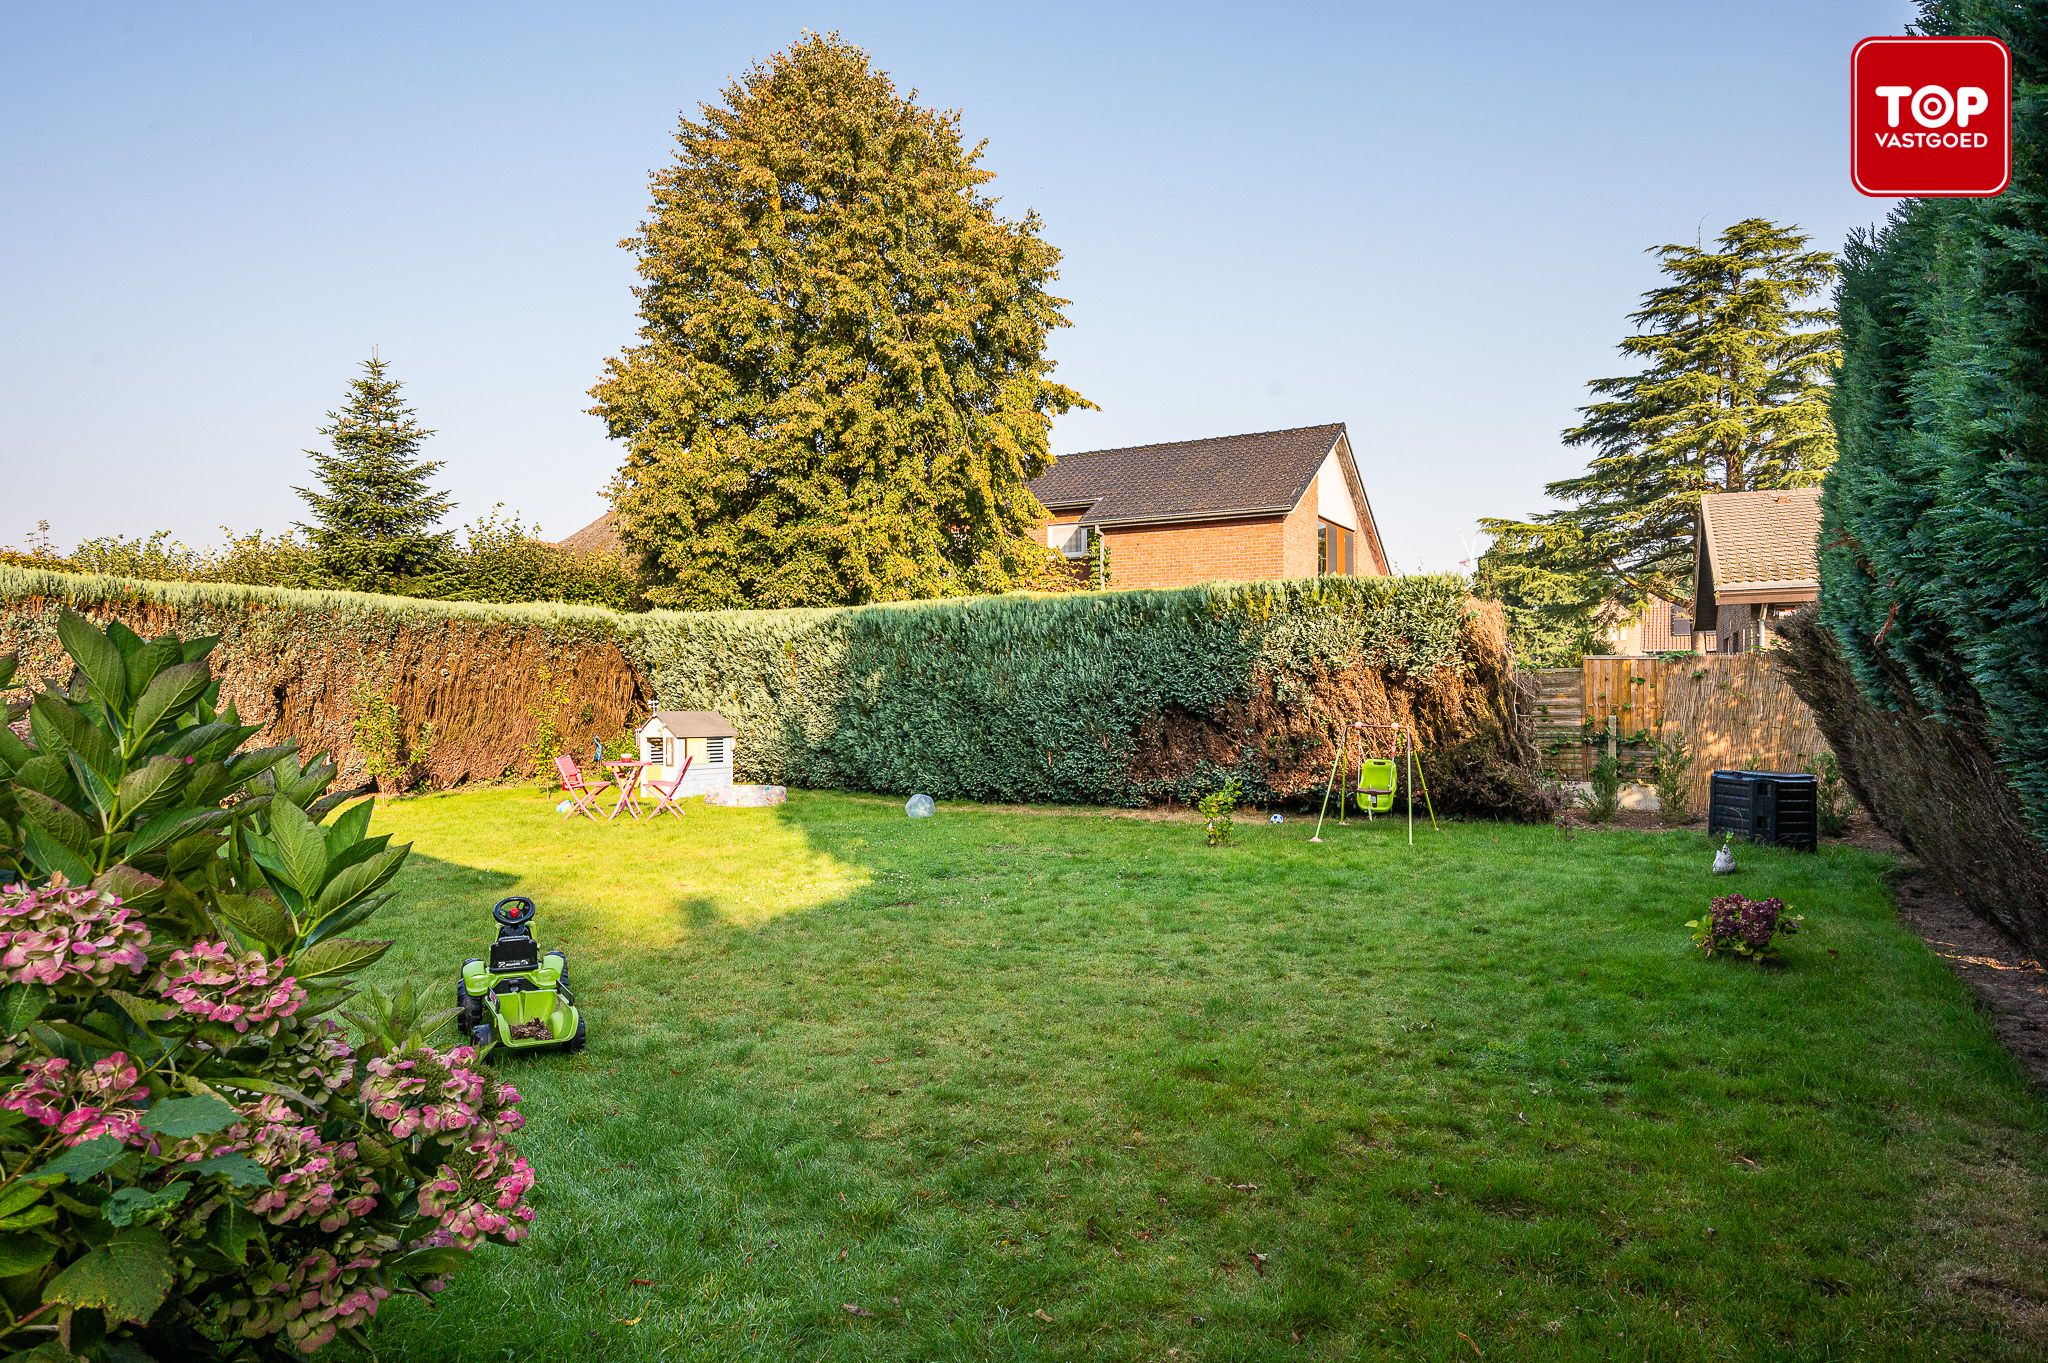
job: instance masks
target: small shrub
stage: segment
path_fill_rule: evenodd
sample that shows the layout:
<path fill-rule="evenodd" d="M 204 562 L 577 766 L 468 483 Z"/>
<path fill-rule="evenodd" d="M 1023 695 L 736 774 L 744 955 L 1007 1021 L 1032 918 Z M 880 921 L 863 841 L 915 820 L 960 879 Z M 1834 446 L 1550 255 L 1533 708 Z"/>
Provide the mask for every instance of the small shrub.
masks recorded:
<path fill-rule="evenodd" d="M 1784 902 L 1776 898 L 1753 900 L 1737 893 L 1715 898 L 1706 917 L 1688 921 L 1686 926 L 1693 931 L 1693 941 L 1706 957 L 1728 952 L 1756 961 L 1767 959 L 1774 950 L 1778 939 L 1797 932 L 1801 917 L 1786 915 Z"/>
<path fill-rule="evenodd" d="M 1688 802 L 1691 790 L 1694 761 L 1687 738 L 1682 730 L 1673 729 L 1659 733 L 1655 741 L 1654 760 L 1655 785 L 1659 799 L 1661 821 L 1667 826 L 1678 827 L 1690 822 L 1692 817 Z"/>
<path fill-rule="evenodd" d="M 537 675 L 539 694 L 526 708 L 527 717 L 533 722 L 533 738 L 521 751 L 531 778 L 542 792 L 551 789 L 557 778 L 554 761 L 564 750 L 563 722 L 574 705 L 574 693 L 568 676 L 557 677 L 549 667 L 542 666 Z"/>
<path fill-rule="evenodd" d="M 1603 752 L 1590 769 L 1588 789 L 1578 795 L 1579 804 L 1589 822 L 1603 824 L 1612 820 L 1619 809 L 1621 778 L 1619 762 L 1615 755 Z"/>
<path fill-rule="evenodd" d="M 1232 816 L 1238 804 L 1241 792 L 1239 780 L 1233 776 L 1226 779 L 1223 784 L 1200 800 L 1197 807 L 1205 819 L 1205 834 L 1207 845 L 1214 847 L 1230 843 L 1234 826 Z"/>
<path fill-rule="evenodd" d="M 367 681 L 360 683 L 353 696 L 352 735 L 356 748 L 363 758 L 365 775 L 376 782 L 380 790 L 400 794 L 417 786 L 423 776 L 422 769 L 432 753 L 433 725 L 424 721 L 407 729 L 396 705 L 383 689 Z"/>
<path fill-rule="evenodd" d="M 1809 763 L 1806 770 L 1816 777 L 1817 819 L 1818 832 L 1825 837 L 1840 837 L 1844 832 L 1854 805 L 1838 761 L 1833 752 L 1822 752 Z"/>

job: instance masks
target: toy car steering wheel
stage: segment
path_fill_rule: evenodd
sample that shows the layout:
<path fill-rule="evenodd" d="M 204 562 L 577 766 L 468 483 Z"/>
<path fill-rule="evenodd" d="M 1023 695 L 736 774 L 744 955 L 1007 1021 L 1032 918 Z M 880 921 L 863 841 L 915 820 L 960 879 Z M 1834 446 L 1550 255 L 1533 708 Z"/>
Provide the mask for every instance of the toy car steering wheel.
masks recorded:
<path fill-rule="evenodd" d="M 492 915 L 497 922 L 508 927 L 520 926 L 532 921 L 536 914 L 536 907 L 532 899 L 522 896 L 511 896 L 500 901 L 492 908 Z"/>

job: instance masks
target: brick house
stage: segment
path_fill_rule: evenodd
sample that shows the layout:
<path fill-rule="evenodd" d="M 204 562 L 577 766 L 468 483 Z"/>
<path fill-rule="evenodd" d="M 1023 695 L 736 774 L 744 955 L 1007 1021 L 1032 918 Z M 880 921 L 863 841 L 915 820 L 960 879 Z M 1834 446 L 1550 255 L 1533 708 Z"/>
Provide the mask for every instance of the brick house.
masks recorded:
<path fill-rule="evenodd" d="M 1097 539 L 1107 551 L 1111 585 L 1118 588 L 1171 588 L 1211 580 L 1285 579 L 1325 574 L 1387 576 L 1391 570 L 1343 423 L 1063 455 L 1030 486 L 1050 513 L 1045 542 L 1079 564 L 1089 559 Z"/>
<path fill-rule="evenodd" d="M 1804 488 L 1703 495 L 1696 530 L 1697 557 L 1692 622 L 1705 636 L 1704 647 L 1729 653 L 1772 646 L 1778 620 L 1819 597 L 1817 546 L 1821 520 L 1819 488 Z"/>
<path fill-rule="evenodd" d="M 1617 620 L 1603 640 L 1609 655 L 1616 656 L 1645 656 L 1668 652 L 1694 651 L 1697 645 L 1692 631 L 1693 612 L 1689 606 L 1677 606 L 1661 598 L 1652 597 L 1639 614 L 1625 620 Z M 1704 636 L 1702 651 L 1715 652 L 1716 644 L 1713 634 Z M 1614 614 L 1620 616 L 1622 608 L 1616 607 Z"/>

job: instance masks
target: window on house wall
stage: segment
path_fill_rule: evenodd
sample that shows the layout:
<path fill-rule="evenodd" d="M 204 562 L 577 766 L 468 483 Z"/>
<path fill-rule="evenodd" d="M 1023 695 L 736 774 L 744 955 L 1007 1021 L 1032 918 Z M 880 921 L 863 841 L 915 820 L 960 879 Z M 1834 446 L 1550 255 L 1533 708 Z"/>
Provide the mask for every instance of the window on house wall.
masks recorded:
<path fill-rule="evenodd" d="M 1089 534 L 1086 527 L 1078 523 L 1048 525 L 1047 532 L 1047 545 L 1070 559 L 1084 557 L 1088 551 Z"/>
<path fill-rule="evenodd" d="M 645 739 L 647 750 L 646 760 L 656 765 L 669 766 L 667 754 L 667 738 L 663 736 L 651 736 Z"/>
<path fill-rule="evenodd" d="M 706 738 L 705 743 L 705 754 L 707 762 L 713 764 L 721 764 L 727 760 L 727 739 L 723 736 Z"/>
<path fill-rule="evenodd" d="M 1683 636 L 1689 636 L 1693 631 L 1693 624 L 1690 615 L 1674 614 L 1672 618 L 1671 631 L 1674 635 Z"/>
<path fill-rule="evenodd" d="M 1330 527 L 1319 524 L 1317 532 L 1317 573 L 1320 575 L 1328 573 L 1330 560 Z"/>
<path fill-rule="evenodd" d="M 1356 533 L 1345 531 L 1343 538 L 1342 570 L 1345 575 L 1355 575 L 1355 555 Z"/>

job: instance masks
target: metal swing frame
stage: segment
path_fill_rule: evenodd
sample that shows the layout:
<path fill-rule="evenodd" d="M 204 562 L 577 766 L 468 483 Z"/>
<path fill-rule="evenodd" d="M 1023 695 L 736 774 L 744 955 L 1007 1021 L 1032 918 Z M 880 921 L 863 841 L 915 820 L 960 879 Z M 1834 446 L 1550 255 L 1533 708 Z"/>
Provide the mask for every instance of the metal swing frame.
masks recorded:
<path fill-rule="evenodd" d="M 1352 768 L 1345 762 L 1351 751 L 1353 735 L 1369 732 L 1397 734 L 1406 764 L 1408 785 L 1405 791 L 1408 845 L 1414 845 L 1414 798 L 1418 785 L 1433 830 L 1440 831 L 1426 782 L 1416 761 L 1416 743 L 1412 727 L 1404 723 L 1378 724 L 1351 721 L 1346 727 L 1327 780 L 1315 832 L 1309 841 L 1320 844 L 1330 796 L 1340 771 L 1347 775 L 1347 792 L 1340 806 L 1340 827 L 1348 823 L 1348 811 L 1353 789 L 1363 778 L 1364 763 L 1368 758 L 1362 738 L 1358 745 L 1356 779 L 1351 776 Z M 1369 822 L 1374 816 L 1368 807 L 1366 815 Z"/>

